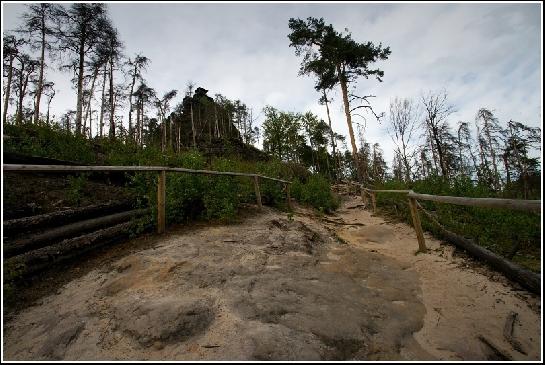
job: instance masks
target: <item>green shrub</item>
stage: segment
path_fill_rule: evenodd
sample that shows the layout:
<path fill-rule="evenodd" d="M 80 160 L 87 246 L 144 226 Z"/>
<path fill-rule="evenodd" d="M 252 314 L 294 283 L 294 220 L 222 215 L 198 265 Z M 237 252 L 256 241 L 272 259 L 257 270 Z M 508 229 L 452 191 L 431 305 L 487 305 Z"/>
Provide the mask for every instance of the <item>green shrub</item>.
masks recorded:
<path fill-rule="evenodd" d="M 84 192 L 87 182 L 87 174 L 84 173 L 68 177 L 68 189 L 67 198 L 72 204 L 79 205 L 83 196 Z"/>
<path fill-rule="evenodd" d="M 532 213 L 501 209 L 472 207 L 423 201 L 418 201 L 426 210 L 432 212 L 443 226 L 453 232 L 466 237 L 494 252 L 510 259 L 534 271 L 540 271 L 541 241 L 541 223 L 540 216 Z M 431 177 L 408 185 L 398 181 L 388 181 L 376 189 L 411 189 L 419 193 L 441 195 L 476 197 L 497 197 L 486 186 L 474 186 L 470 180 L 465 177 L 455 177 L 447 181 L 440 177 Z M 377 193 L 377 206 L 381 212 L 394 216 L 411 225 L 412 221 L 405 194 L 385 193 Z M 440 230 L 424 214 L 420 214 L 423 228 L 438 237 L 443 238 Z"/>
<path fill-rule="evenodd" d="M 4 147 L 4 152 L 18 153 L 35 156 L 51 158 L 70 161 L 77 161 L 83 163 L 95 163 L 95 155 L 91 141 L 82 136 L 79 136 L 63 130 L 57 125 L 47 126 L 28 123 L 20 125 L 4 124 L 4 135 L 9 137 L 4 139 L 3 143 Z"/>
<path fill-rule="evenodd" d="M 330 182 L 323 176 L 318 174 L 314 174 L 309 177 L 306 183 L 302 183 L 299 179 L 294 180 L 291 188 L 292 196 L 299 201 L 310 205 L 323 212 L 330 212 L 338 208 L 339 204 L 339 198 L 331 192 Z"/>

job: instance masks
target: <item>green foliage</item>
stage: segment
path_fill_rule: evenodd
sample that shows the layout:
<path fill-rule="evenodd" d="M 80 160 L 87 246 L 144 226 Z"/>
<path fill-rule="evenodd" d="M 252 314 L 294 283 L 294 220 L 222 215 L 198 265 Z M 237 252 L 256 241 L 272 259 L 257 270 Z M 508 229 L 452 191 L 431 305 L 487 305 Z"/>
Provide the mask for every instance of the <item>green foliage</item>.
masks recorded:
<path fill-rule="evenodd" d="M 68 186 L 69 186 L 67 198 L 72 204 L 79 205 L 83 196 L 87 181 L 87 174 L 82 173 L 75 176 L 68 176 Z"/>
<path fill-rule="evenodd" d="M 79 136 L 62 130 L 58 125 L 48 126 L 27 123 L 20 125 L 4 124 L 4 137 L 8 137 L 3 140 L 4 152 L 25 154 L 27 155 L 51 158 L 70 161 L 77 161 L 83 163 L 91 163 L 95 162 L 95 155 L 91 141 L 82 136 Z"/>
<path fill-rule="evenodd" d="M 303 203 L 309 204 L 322 212 L 330 212 L 338 208 L 340 202 L 338 197 L 331 192 L 330 184 L 328 180 L 320 175 L 316 174 L 310 176 L 306 182 L 304 183 L 297 179 L 292 183 L 291 189 L 293 197 Z"/>
<path fill-rule="evenodd" d="M 23 277 L 23 275 L 26 269 L 25 265 L 21 264 L 17 265 L 8 263 L 3 265 L 3 292 L 4 306 L 8 306 L 14 303 L 16 298 L 17 292 L 17 285 Z"/>
<path fill-rule="evenodd" d="M 97 138 L 92 142 L 65 132 L 56 127 L 29 125 L 18 126 L 6 125 L 7 134 L 13 136 L 7 150 L 20 153 L 29 153 L 35 151 L 34 155 L 69 160 L 81 163 L 109 165 L 131 165 L 180 167 L 199 170 L 209 170 L 253 173 L 290 181 L 296 178 L 304 183 L 301 194 L 294 193 L 293 197 L 324 211 L 334 210 L 338 203 L 330 192 L 329 182 L 321 176 L 311 176 L 304 166 L 294 163 L 286 163 L 276 159 L 268 161 L 247 161 L 232 157 L 217 157 L 208 159 L 196 150 L 180 153 L 169 151 L 163 152 L 157 147 L 152 146 L 140 148 L 134 144 L 108 138 Z M 195 219 L 218 219 L 224 221 L 231 221 L 235 219 L 238 209 L 242 203 L 255 203 L 254 179 L 246 176 L 238 176 L 195 174 L 177 172 L 166 172 L 166 214 L 167 224 L 189 221 Z M 134 230 L 135 234 L 156 223 L 157 209 L 157 190 L 158 176 L 157 172 L 125 172 L 127 186 L 136 200 L 136 207 L 141 208 L 150 207 L 150 214 L 138 220 Z M 260 189 L 263 204 L 286 210 L 286 192 L 284 183 L 267 179 L 259 179 Z M 68 199 L 77 205 L 82 200 L 87 184 L 87 173 L 69 177 Z"/>
<path fill-rule="evenodd" d="M 498 254 L 508 258 L 534 271 L 540 271 L 541 239 L 541 220 L 538 214 L 502 209 L 471 207 L 423 201 L 418 201 L 426 210 L 434 214 L 439 222 L 449 230 L 473 240 L 478 244 Z M 449 182 L 437 176 L 413 182 L 411 187 L 400 181 L 389 181 L 376 189 L 411 189 L 416 192 L 428 194 L 441 195 L 475 197 L 488 197 L 493 196 L 490 190 L 482 185 L 474 186 L 468 178 L 463 176 L 454 178 Z M 412 225 L 412 221 L 405 194 L 392 193 L 377 193 L 377 207 L 384 213 L 392 215 Z M 441 238 L 441 233 L 437 228 L 425 215 L 421 214 L 423 228 Z"/>
<path fill-rule="evenodd" d="M 207 219 L 219 218 L 221 220 L 232 220 L 235 216 L 241 199 L 239 192 L 241 189 L 241 185 L 235 176 L 231 176 L 214 175 L 207 178 L 204 185 L 205 189 L 204 199 L 203 197 Z M 237 166 L 233 161 L 223 158 L 219 158 L 212 162 L 211 170 L 220 171 L 234 171 Z"/>

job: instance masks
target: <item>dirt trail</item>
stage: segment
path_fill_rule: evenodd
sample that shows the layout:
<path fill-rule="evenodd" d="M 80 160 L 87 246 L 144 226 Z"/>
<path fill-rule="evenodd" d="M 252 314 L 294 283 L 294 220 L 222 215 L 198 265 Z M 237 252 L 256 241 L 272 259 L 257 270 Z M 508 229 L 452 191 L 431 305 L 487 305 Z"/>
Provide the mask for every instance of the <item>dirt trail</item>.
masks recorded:
<path fill-rule="evenodd" d="M 539 300 L 523 292 L 515 292 L 503 284 L 473 270 L 458 267 L 461 259 L 445 256 L 445 249 L 414 257 L 417 245 L 411 227 L 399 224 L 391 226 L 357 207 L 359 200 L 348 199 L 337 214 L 324 220 L 299 207 L 292 220 L 284 213 L 267 208 L 260 212 L 249 206 L 241 223 L 174 230 L 163 236 L 154 238 L 148 248 L 138 250 L 71 281 L 54 294 L 17 313 L 4 324 L 4 359 L 9 360 L 420 360 L 446 359 L 485 360 L 500 356 L 476 337 L 480 335 L 493 346 L 514 359 L 539 359 L 540 315 Z M 511 309 L 519 314 L 513 334 L 528 355 L 514 351 L 502 336 L 504 320 Z M 429 247 L 439 249 L 439 242 L 427 238 Z"/>
<path fill-rule="evenodd" d="M 349 226 L 340 228 L 337 233 L 347 241 L 358 247 L 393 259 L 417 273 L 419 278 L 423 302 L 426 308 L 423 327 L 413 336 L 428 353 L 441 360 L 537 360 L 541 358 L 540 348 L 541 338 L 541 311 L 540 298 L 524 290 L 517 288 L 501 275 L 460 255 L 455 255 L 454 247 L 424 234 L 429 253 L 414 255 L 418 247 L 413 227 L 400 223 L 389 223 L 367 211 L 352 208 L 361 202 L 355 197 L 338 212 L 345 223 L 364 223 L 364 227 Z M 505 339 L 503 332 L 507 317 L 511 311 L 517 313 L 517 321 L 513 331 L 513 336 L 521 345 L 519 349 L 527 354 L 519 352 Z"/>

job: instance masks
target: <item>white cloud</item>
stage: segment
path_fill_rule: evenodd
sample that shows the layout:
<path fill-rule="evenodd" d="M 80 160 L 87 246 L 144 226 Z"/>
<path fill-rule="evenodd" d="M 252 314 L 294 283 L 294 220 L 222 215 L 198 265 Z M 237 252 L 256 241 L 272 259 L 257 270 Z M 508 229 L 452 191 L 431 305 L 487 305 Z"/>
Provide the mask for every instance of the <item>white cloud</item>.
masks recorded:
<path fill-rule="evenodd" d="M 257 113 L 267 104 L 289 111 L 313 111 L 326 121 L 325 107 L 318 104 L 319 94 L 313 89 L 313 78 L 297 76 L 299 61 L 287 38 L 289 17 L 323 17 L 340 31 L 347 27 L 355 40 L 381 42 L 392 49 L 391 57 L 379 65 L 385 72 L 384 82 L 362 79 L 357 83 L 356 92 L 361 95 L 376 94 L 373 104 L 377 112 L 387 112 L 389 101 L 396 96 L 418 98 L 423 91 L 447 89 L 449 100 L 458 111 L 449 118 L 453 125 L 460 120 L 472 122 L 479 107 L 493 108 L 502 123 L 514 119 L 536 126 L 541 126 L 541 29 L 540 4 L 227 4 L 121 4 L 109 3 L 110 14 L 120 32 L 128 55 L 141 52 L 152 60 L 145 78 L 161 94 L 171 89 L 183 90 L 190 79 L 208 90 L 210 94 L 220 93 L 230 98 L 243 100 Z M 61 90 L 55 98 L 53 107 L 57 116 L 68 108 L 75 109 L 75 96 L 69 82 L 70 76 L 48 70 L 48 75 Z M 388 161 L 392 161 L 391 140 L 385 133 L 384 122 L 380 125 L 368 115 L 367 136 L 370 142 L 381 142 Z M 348 134 L 340 94 L 336 89 L 332 96 L 334 101 L 330 108 L 334 130 L 343 134 Z M 23 6 L 18 4 L 3 4 L 3 30 L 16 27 Z M 184 94 L 180 92 L 176 100 L 180 101 Z"/>

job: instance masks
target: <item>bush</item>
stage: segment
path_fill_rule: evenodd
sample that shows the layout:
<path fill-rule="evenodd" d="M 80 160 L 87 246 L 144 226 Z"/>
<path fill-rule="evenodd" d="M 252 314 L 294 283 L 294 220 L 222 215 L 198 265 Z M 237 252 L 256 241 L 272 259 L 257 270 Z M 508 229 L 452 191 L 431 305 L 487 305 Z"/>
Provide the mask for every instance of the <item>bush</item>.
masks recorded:
<path fill-rule="evenodd" d="M 309 177 L 306 183 L 302 183 L 299 179 L 294 180 L 291 189 L 293 197 L 303 203 L 308 204 L 323 212 L 330 212 L 338 208 L 339 204 L 339 198 L 331 192 L 331 189 L 329 181 L 321 175 L 316 174 Z"/>
<path fill-rule="evenodd" d="M 292 189 L 292 195 L 295 199 L 325 211 L 330 211 L 338 207 L 338 200 L 330 192 L 329 182 L 321 176 L 311 174 L 301 165 L 277 160 L 263 161 L 248 161 L 226 156 L 207 159 L 198 151 L 176 153 L 171 150 L 163 152 L 158 146 L 148 146 L 143 149 L 131 142 L 126 143 L 121 139 L 111 139 L 107 137 L 95 137 L 92 141 L 65 131 L 57 125 L 45 126 L 30 124 L 18 125 L 8 124 L 4 126 L 6 135 L 11 136 L 5 144 L 5 151 L 66 160 L 84 164 L 162 166 L 254 173 L 290 181 L 295 179 Z M 217 219 L 229 221 L 234 219 L 241 204 L 247 202 L 255 203 L 254 179 L 243 176 L 223 176 L 168 172 L 167 176 L 166 191 L 166 215 L 167 223 L 185 222 L 192 219 Z M 141 225 L 156 224 L 157 204 L 157 172 L 126 172 L 125 176 L 137 202 L 137 207 L 151 207 L 150 214 Z M 285 185 L 280 182 L 267 179 L 260 179 L 260 190 L 263 204 L 273 206 L 283 210 L 287 209 Z M 80 201 L 87 181 L 83 173 L 80 177 L 70 178 L 68 198 L 75 202 Z"/>
<path fill-rule="evenodd" d="M 427 201 L 418 201 L 426 210 L 434 213 L 438 221 L 449 230 L 473 240 L 478 244 L 498 254 L 508 258 L 534 271 L 540 271 L 541 241 L 541 236 L 540 216 L 536 214 L 505 209 L 481 208 L 431 202 Z M 411 189 L 419 193 L 441 195 L 476 197 L 495 197 L 487 187 L 481 186 L 474 186 L 470 180 L 465 177 L 457 177 L 447 181 L 439 177 L 432 177 L 423 180 L 417 181 L 410 185 L 397 181 L 389 181 L 376 189 Z M 403 194 L 387 193 L 377 193 L 377 206 L 382 212 L 396 217 L 412 225 L 412 220 L 407 203 L 407 197 Z M 442 235 L 435 225 L 425 215 L 420 214 L 423 228 L 441 239 Z"/>
<path fill-rule="evenodd" d="M 32 124 L 29 123 L 20 125 L 4 124 L 4 134 L 9 137 L 3 140 L 4 152 L 19 153 L 34 156 L 45 157 L 69 161 L 76 161 L 87 164 L 95 162 L 95 154 L 91 142 L 84 137 L 72 134 L 61 129 L 58 125 L 48 126 Z"/>

